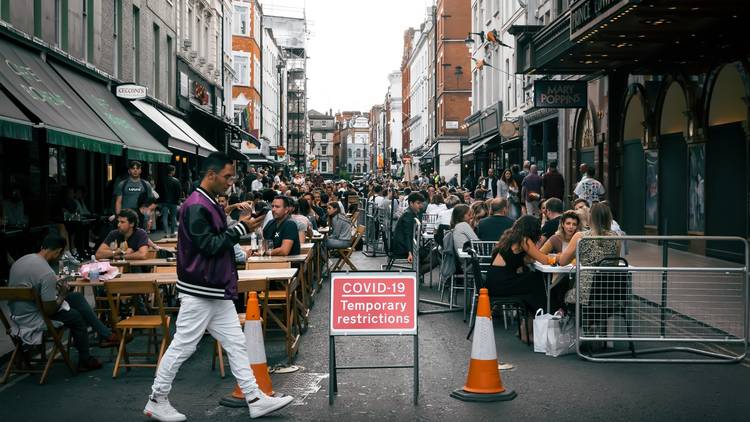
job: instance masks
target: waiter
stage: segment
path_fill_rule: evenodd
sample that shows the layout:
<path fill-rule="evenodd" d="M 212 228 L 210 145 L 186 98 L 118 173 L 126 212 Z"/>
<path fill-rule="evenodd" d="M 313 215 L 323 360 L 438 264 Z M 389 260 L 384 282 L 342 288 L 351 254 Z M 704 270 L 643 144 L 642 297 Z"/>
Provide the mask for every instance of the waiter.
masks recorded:
<path fill-rule="evenodd" d="M 265 395 L 258 387 L 251 369 L 244 335 L 239 323 L 233 300 L 237 299 L 237 286 L 238 276 L 234 260 L 233 248 L 240 238 L 260 225 L 262 218 L 254 219 L 249 215 L 240 217 L 239 223 L 228 230 L 224 212 L 215 199 L 218 194 L 225 192 L 232 183 L 235 173 L 233 163 L 226 154 L 217 152 L 208 156 L 202 166 L 203 177 L 199 186 L 182 205 L 179 215 L 179 225 L 177 267 L 177 289 L 180 293 L 181 305 L 176 324 L 176 332 L 168 349 L 160 361 L 151 394 L 143 412 L 147 416 L 160 421 L 183 421 L 187 418 L 170 405 L 168 397 L 174 379 L 182 363 L 192 355 L 206 330 L 219 341 L 227 352 L 232 372 L 247 401 L 251 418 L 259 417 L 288 405 L 294 399 L 290 396 L 272 397 Z"/>

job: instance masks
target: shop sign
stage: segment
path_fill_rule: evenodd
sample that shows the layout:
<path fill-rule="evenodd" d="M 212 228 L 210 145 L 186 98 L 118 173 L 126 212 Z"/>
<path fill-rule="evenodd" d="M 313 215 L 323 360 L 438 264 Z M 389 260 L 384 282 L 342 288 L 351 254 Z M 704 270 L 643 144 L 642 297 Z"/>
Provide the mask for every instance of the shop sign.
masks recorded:
<path fill-rule="evenodd" d="M 459 127 L 459 122 L 457 121 L 446 121 L 445 124 L 446 129 L 458 129 Z"/>
<path fill-rule="evenodd" d="M 518 128 L 514 122 L 508 120 L 504 120 L 500 125 L 499 130 L 502 137 L 508 139 L 514 137 L 518 135 Z"/>
<path fill-rule="evenodd" d="M 115 94 L 119 98 L 131 100 L 142 99 L 146 98 L 147 94 L 147 87 L 133 84 L 125 84 L 117 86 Z"/>
<path fill-rule="evenodd" d="M 593 27 L 629 4 L 632 0 L 583 0 L 578 2 L 571 7 L 570 18 L 570 25 L 571 41 L 584 33 L 592 29 Z"/>
<path fill-rule="evenodd" d="M 534 107 L 539 108 L 585 108 L 587 105 L 587 81 L 568 81 L 544 80 L 544 81 L 534 81 Z"/>
<path fill-rule="evenodd" d="M 285 156 L 286 150 L 284 146 L 278 146 L 276 150 L 276 153 L 278 157 L 282 158 Z"/>

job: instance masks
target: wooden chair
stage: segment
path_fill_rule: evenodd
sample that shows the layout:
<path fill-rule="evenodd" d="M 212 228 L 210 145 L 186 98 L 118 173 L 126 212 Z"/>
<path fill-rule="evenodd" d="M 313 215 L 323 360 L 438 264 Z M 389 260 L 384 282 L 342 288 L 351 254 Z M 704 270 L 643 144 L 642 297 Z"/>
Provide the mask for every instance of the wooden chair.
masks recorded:
<path fill-rule="evenodd" d="M 176 273 L 176 266 L 158 266 L 154 267 L 154 272 L 157 273 L 169 273 L 171 274 Z"/>
<path fill-rule="evenodd" d="M 150 367 L 157 368 L 170 340 L 170 333 L 169 329 L 170 319 L 166 314 L 158 284 L 154 281 L 113 281 L 105 282 L 106 293 L 111 310 L 111 316 L 114 328 L 120 331 L 121 340 L 113 371 L 113 378 L 118 377 L 120 368 L 124 367 L 128 372 L 130 367 Z M 158 312 L 158 315 L 132 315 L 121 320 L 117 300 L 118 295 L 153 295 L 154 306 Z M 152 330 L 146 353 L 128 353 L 126 349 L 126 335 L 136 329 Z M 131 356 L 155 356 L 156 363 L 130 363 L 129 358 Z M 157 331 L 160 327 L 162 331 L 162 338 L 160 343 L 157 347 Z M 152 341 L 154 346 L 153 354 L 150 350 Z M 125 363 L 121 363 L 124 358 Z"/>
<path fill-rule="evenodd" d="M 0 306 L 0 318 L 7 334 L 12 340 L 14 348 L 0 383 L 5 384 L 12 373 L 41 373 L 39 385 L 45 383 L 51 366 L 59 353 L 73 375 L 77 372 L 71 361 L 67 350 L 63 345 L 63 334 L 66 329 L 65 327 L 55 327 L 50 318 L 44 314 L 41 300 L 34 288 L 0 287 L 0 302 L 11 301 L 28 301 L 33 302 L 42 315 L 46 329 L 43 335 L 41 347 L 41 358 L 31 360 L 31 364 L 44 364 L 43 368 L 33 368 L 23 369 L 15 368 L 14 364 L 23 360 L 23 345 L 20 339 L 13 335 L 14 324 L 10 317 L 10 313 L 6 314 L 4 308 Z M 47 340 L 51 340 L 53 347 L 51 352 L 47 357 Z"/>
<path fill-rule="evenodd" d="M 338 260 L 332 267 L 331 271 L 340 271 L 346 263 L 352 271 L 358 271 L 357 267 L 352 263 L 350 259 L 358 244 L 361 240 L 365 233 L 365 225 L 361 225 L 356 228 L 351 240 L 351 245 L 345 248 L 335 249 L 338 254 Z"/>
<path fill-rule="evenodd" d="M 241 281 L 238 282 L 238 295 L 254 291 L 259 293 L 259 303 L 261 310 L 261 322 L 263 329 L 263 333 L 265 338 L 266 325 L 268 308 L 268 298 L 269 284 L 268 280 Z M 225 368 L 223 354 L 223 349 L 219 341 L 215 339 L 215 345 L 212 360 L 212 371 L 215 370 L 217 359 L 219 362 L 219 372 L 221 378 L 225 378 Z M 244 327 L 246 320 L 246 313 L 237 313 L 241 327 Z"/>
<path fill-rule="evenodd" d="M 290 344 L 294 338 L 293 331 L 296 326 L 297 333 L 301 332 L 301 327 L 298 315 L 302 310 L 306 310 L 305 306 L 297 296 L 297 290 L 301 285 L 298 279 L 293 284 L 283 284 L 280 290 L 277 285 L 272 289 L 269 287 L 267 294 L 263 293 L 259 295 L 259 299 L 264 307 L 263 311 L 264 321 L 264 335 L 267 328 L 267 320 L 271 321 L 281 329 L 285 333 L 287 341 L 287 351 L 289 359 L 289 363 L 292 363 L 294 355 L 293 344 Z M 273 263 L 247 263 L 247 269 L 286 269 L 291 268 L 291 263 L 287 262 Z M 298 311 L 295 313 L 295 306 Z"/>

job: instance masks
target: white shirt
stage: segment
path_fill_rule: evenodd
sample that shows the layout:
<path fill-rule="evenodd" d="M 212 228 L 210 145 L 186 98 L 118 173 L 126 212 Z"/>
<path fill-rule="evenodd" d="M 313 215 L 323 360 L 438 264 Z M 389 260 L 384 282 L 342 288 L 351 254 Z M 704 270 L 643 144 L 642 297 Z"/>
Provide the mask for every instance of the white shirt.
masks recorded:
<path fill-rule="evenodd" d="M 444 204 L 432 204 L 432 203 L 428 205 L 426 210 L 426 214 L 440 214 L 440 212 L 447 209 L 446 205 Z"/>
<path fill-rule="evenodd" d="M 261 180 L 257 179 L 255 180 L 253 180 L 251 184 L 251 190 L 254 191 L 261 191 L 263 188 L 263 184 Z"/>
<path fill-rule="evenodd" d="M 441 211 L 438 215 L 438 225 L 450 225 L 453 209 L 446 209 Z"/>
<path fill-rule="evenodd" d="M 598 202 L 601 196 L 605 194 L 605 190 L 602 184 L 596 179 L 585 176 L 577 185 L 574 191 L 578 198 L 586 199 L 590 207 L 593 202 Z"/>

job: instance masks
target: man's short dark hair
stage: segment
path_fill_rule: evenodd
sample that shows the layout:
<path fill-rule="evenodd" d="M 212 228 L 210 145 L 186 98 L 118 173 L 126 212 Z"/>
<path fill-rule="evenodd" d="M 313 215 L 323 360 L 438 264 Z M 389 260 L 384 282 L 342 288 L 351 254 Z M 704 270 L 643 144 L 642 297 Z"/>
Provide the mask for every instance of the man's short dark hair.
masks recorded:
<path fill-rule="evenodd" d="M 558 164 L 556 160 L 551 160 L 548 165 L 550 169 L 556 169 L 558 166 Z"/>
<path fill-rule="evenodd" d="M 210 171 L 219 172 L 227 165 L 231 165 L 233 162 L 226 153 L 218 152 L 214 152 L 209 155 L 204 161 L 202 165 L 201 170 L 204 176 Z"/>
<path fill-rule="evenodd" d="M 375 185 L 373 189 L 374 193 L 379 194 L 381 193 L 383 189 L 382 188 L 380 185 Z"/>
<path fill-rule="evenodd" d="M 41 250 L 55 250 L 64 249 L 67 245 L 67 241 L 63 237 L 56 233 L 49 233 L 43 240 L 41 246 Z"/>
<path fill-rule="evenodd" d="M 285 195 L 279 195 L 275 197 L 274 200 L 282 200 L 283 202 L 285 207 L 289 208 L 294 206 L 294 203 L 291 198 Z"/>
<path fill-rule="evenodd" d="M 129 162 L 128 169 L 137 168 L 141 168 L 142 166 L 141 162 L 134 160 Z"/>
<path fill-rule="evenodd" d="M 563 211 L 563 204 L 561 200 L 557 198 L 549 198 L 544 203 L 547 210 L 554 213 L 562 213 Z"/>
<path fill-rule="evenodd" d="M 167 168 L 167 172 L 168 174 L 172 174 L 176 171 L 176 167 L 173 165 L 168 165 Z"/>
<path fill-rule="evenodd" d="M 596 176 L 595 175 L 595 168 L 592 166 L 587 166 L 586 172 L 587 176 L 592 177 Z"/>
<path fill-rule="evenodd" d="M 585 199 L 581 198 L 577 198 L 573 203 L 572 206 L 574 207 L 579 203 L 583 203 L 588 207 L 590 207 L 588 201 Z"/>
<path fill-rule="evenodd" d="M 221 193 L 217 195 L 217 199 L 222 198 L 228 199 L 226 200 L 228 201 L 230 196 L 225 193 Z"/>
<path fill-rule="evenodd" d="M 139 218 L 138 219 L 138 215 L 135 210 L 129 209 L 122 209 L 117 215 L 118 218 L 126 218 L 129 223 L 135 225 L 137 225 Z"/>
<path fill-rule="evenodd" d="M 410 194 L 409 194 L 407 198 L 409 203 L 418 202 L 416 201 L 422 202 L 426 201 L 425 200 L 424 196 L 418 192 L 414 192 Z"/>
<path fill-rule="evenodd" d="M 275 191 L 271 189 L 264 189 L 262 193 L 262 200 L 268 203 L 272 202 L 273 200 L 276 196 L 277 195 Z"/>

